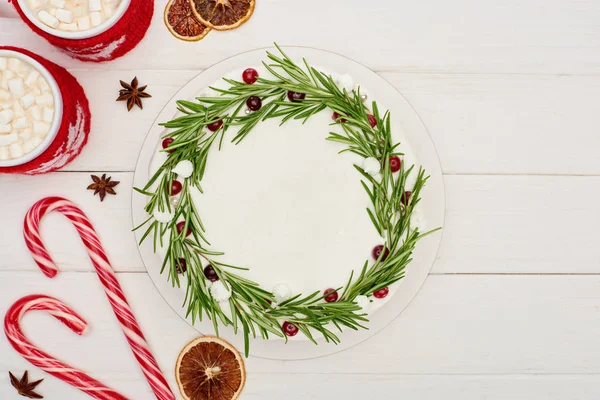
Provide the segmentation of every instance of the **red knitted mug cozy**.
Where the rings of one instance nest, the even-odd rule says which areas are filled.
[[[0,174],[8,173],[36,175],[51,172],[63,167],[71,161],[80,153],[87,141],[90,130],[91,118],[88,102],[83,89],[74,76],[61,67],[33,53],[21,48],[5,46],[0,46],[0,50],[8,50],[18,52],[30,57],[45,67],[56,81],[59,88],[63,103],[62,120],[57,134],[54,140],[44,152],[34,159],[24,164],[10,167],[0,167]]]
[[[22,20],[36,33],[44,38],[53,45],[61,49],[72,57],[83,61],[100,62],[113,60],[124,55],[136,47],[145,35],[150,25],[154,9],[154,0],[131,0],[130,4],[121,18],[109,29],[96,36],[84,39],[67,39],[54,36],[42,30],[32,23],[26,16],[16,0],[10,0],[13,4]]]

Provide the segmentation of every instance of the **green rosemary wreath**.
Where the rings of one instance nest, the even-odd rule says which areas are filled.
[[[411,216],[427,178],[423,169],[419,168],[414,186],[406,190],[406,181],[414,166],[393,173],[390,167],[390,157],[403,155],[397,151],[399,144],[392,142],[389,110],[382,115],[373,101],[370,110],[364,104],[359,90],[348,91],[339,88],[331,77],[313,68],[303,59],[303,68],[293,62],[278,46],[279,56],[267,52],[269,61],[262,64],[274,77],[270,79],[259,77],[254,84],[223,78],[230,87],[226,89],[212,88],[220,94],[215,97],[198,97],[195,102],[181,100],[176,102],[181,116],[161,125],[168,129],[168,158],[142,189],[135,188],[139,193],[150,197],[145,209],[151,216],[136,229],[147,226],[139,244],[152,235],[155,249],[167,236],[168,242],[161,272],[166,270],[173,285],[180,286],[180,274],[185,274],[187,285],[184,304],[193,322],[206,316],[211,320],[218,336],[219,321],[237,332],[241,325],[245,341],[245,354],[249,354],[249,337],[259,334],[266,339],[272,334],[287,339],[281,321],[291,324],[316,344],[314,333],[320,333],[327,342],[341,342],[333,329],[341,332],[343,327],[355,330],[366,329],[367,317],[355,300],[360,296],[367,296],[402,279],[417,242],[432,231],[422,233],[411,225]],[[333,110],[337,118],[333,124],[342,127],[343,134],[331,132],[326,139],[347,146],[341,152],[349,151],[365,158],[375,158],[380,164],[379,174],[372,176],[360,166],[353,165],[362,177],[361,182],[372,203],[366,210],[376,230],[384,240],[385,248],[373,264],[365,261],[358,274],[351,273],[345,286],[336,288],[340,301],[324,302],[326,295],[318,291],[308,295],[299,294],[273,306],[274,295],[254,282],[236,274],[235,270],[245,269],[220,262],[217,257],[224,254],[207,249],[208,242],[199,212],[195,207],[190,191],[192,186],[202,192],[201,184],[210,149],[218,141],[219,150],[229,128],[238,125],[239,129],[231,141],[239,144],[258,123],[270,118],[282,118],[281,125],[291,119],[304,120],[325,109]],[[217,301],[211,294],[203,269],[203,265],[210,265],[219,280],[230,293],[228,313],[226,303]],[[177,177],[173,169],[185,159],[193,164],[191,175],[182,181],[180,198],[174,206],[171,201],[173,184]],[[260,98],[263,106],[255,112],[244,112],[244,106],[251,95]],[[157,212],[169,215],[169,220],[161,222],[155,218]],[[287,99],[290,94],[302,94]]]

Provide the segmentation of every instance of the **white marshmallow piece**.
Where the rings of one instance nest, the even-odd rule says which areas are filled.
[[[32,70],[28,75],[25,81],[26,85],[28,86],[32,86],[36,84],[37,79],[40,75],[38,71],[34,70]]]
[[[6,109],[2,111],[0,111],[0,125],[6,125],[10,123],[13,119],[14,115],[14,112],[10,109]]]
[[[13,124],[13,128],[18,129],[24,129],[28,127],[29,123],[27,117],[23,116],[16,119]]]
[[[11,70],[5,69],[3,72],[2,79],[0,82],[0,86],[4,89],[8,89],[8,81],[15,77],[15,72]]]
[[[14,78],[7,81],[8,87],[10,92],[16,97],[20,97],[25,93],[25,89],[23,79],[19,77],[18,78]]]
[[[209,290],[213,298],[218,302],[226,301],[231,297],[232,293],[230,288],[226,287],[224,283],[220,279],[212,284]]]
[[[12,126],[8,124],[4,125],[0,125],[0,134],[4,134],[11,133],[12,131]]]
[[[24,130],[18,134],[20,139],[24,141],[29,140],[32,136],[32,132],[29,130]]]
[[[50,128],[50,125],[47,123],[42,121],[34,121],[33,124],[33,131],[35,135],[46,135]]]
[[[0,71],[3,71],[7,69],[8,65],[8,59],[5,57],[0,57]]]
[[[18,73],[21,65],[21,60],[14,58],[10,58],[8,61],[8,68]]]
[[[179,177],[186,178],[190,177],[193,173],[194,169],[193,163],[191,161],[187,160],[181,160],[172,170],[172,172],[176,173]]]
[[[372,176],[379,174],[381,167],[380,163],[376,158],[372,157],[369,157],[364,159],[363,164],[363,170],[368,174]]]
[[[91,25],[90,19],[89,16],[83,16],[85,17],[80,17],[77,21],[78,30],[83,31],[90,29]]]
[[[157,221],[161,223],[167,223],[171,221],[175,215],[171,212],[167,211],[162,212],[157,210],[153,212],[153,215],[156,220]]]
[[[61,9],[65,8],[66,4],[66,0],[50,0],[50,4],[60,9]]]
[[[34,147],[38,147],[42,142],[43,141],[41,137],[35,136],[30,140]]]
[[[12,134],[4,135],[0,135],[0,146],[8,146],[18,141],[18,137],[17,133],[10,133]]]
[[[348,74],[347,73],[340,76],[339,77],[337,81],[338,87],[341,89],[345,89],[347,93],[351,93],[354,87],[354,81],[352,77]]]
[[[10,156],[9,155],[8,147],[1,147],[0,145],[0,160],[8,160]]]
[[[22,147],[24,154],[27,154],[31,152],[34,148],[33,143],[30,141],[25,141],[22,145]]]
[[[11,97],[10,93],[7,91],[3,89],[0,89],[0,101],[8,101]]]
[[[354,302],[360,307],[361,307],[362,312],[367,313],[370,307],[370,301],[367,296],[361,295],[360,295],[355,298]]]
[[[73,32],[78,31],[78,27],[76,23],[60,23],[58,27],[59,30],[67,32]]]
[[[91,24],[95,27],[100,25],[103,21],[103,18],[101,13],[99,12],[91,12],[90,15]]]
[[[48,12],[44,10],[43,10],[38,13],[38,17],[40,21],[44,23],[46,25],[52,28],[57,28],[59,24],[59,20],[52,15]]]
[[[53,120],[54,114],[54,110],[50,108],[46,107],[44,107],[43,110],[43,120],[48,123],[51,123]]]
[[[115,12],[115,8],[111,6],[105,6],[104,10],[104,14],[106,19],[110,18],[114,13]]]
[[[20,101],[15,100],[12,104],[12,108],[16,117],[21,117],[25,115],[25,110],[24,110],[19,102]]]
[[[58,9],[56,13],[56,18],[60,21],[64,23],[69,23],[73,22],[73,14],[71,11],[63,9]]]
[[[101,0],[89,0],[88,3],[88,7],[89,11],[101,11],[102,9],[102,7]]]
[[[35,121],[40,121],[42,118],[42,112],[39,106],[34,106],[30,108],[29,111],[32,117]]]
[[[42,1],[38,0],[30,0],[29,3],[30,8],[34,10],[36,10],[40,8],[44,3]]]
[[[292,292],[289,286],[285,284],[277,284],[273,289],[272,291],[274,295],[275,299],[277,303],[280,303],[288,299],[292,296]]]
[[[18,143],[14,143],[9,146],[9,151],[12,158],[18,158],[23,156],[23,150],[20,144]]]
[[[53,104],[53,96],[50,94],[44,94],[40,96],[37,96],[36,99],[36,103],[39,105],[49,105]]]
[[[29,108],[35,101],[35,98],[33,94],[28,93],[28,94],[25,95],[21,97],[19,101],[21,105],[25,110]]]
[[[40,76],[37,81],[37,83],[39,87],[42,91],[49,91],[50,89],[50,88],[45,78],[44,78]]]

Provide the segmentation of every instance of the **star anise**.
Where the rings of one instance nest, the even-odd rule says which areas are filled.
[[[96,175],[91,175],[91,179],[95,182],[87,187],[88,190],[94,190],[94,195],[99,194],[101,202],[103,201],[107,193],[114,195],[117,195],[113,188],[121,182],[117,181],[111,181],[111,177],[106,178],[106,174],[103,174],[102,177],[94,176]]]
[[[135,76],[130,85],[129,84],[121,80],[120,83],[123,88],[119,92],[119,96],[116,101],[127,101],[127,108],[130,112],[134,105],[136,105],[141,109],[143,109],[142,98],[149,98],[152,96],[144,91],[148,85],[138,87],[138,80]]]
[[[28,371],[25,371],[21,379],[20,380],[15,377],[12,372],[9,371],[10,380],[13,387],[17,389],[19,395],[29,398],[34,399],[42,399],[43,396],[33,391],[43,380],[43,379],[38,380],[33,382],[28,382]]]

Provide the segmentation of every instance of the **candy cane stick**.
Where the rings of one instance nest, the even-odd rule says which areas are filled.
[[[88,253],[102,283],[109,301],[120,324],[133,353],[156,396],[160,400],[176,400],[156,361],[153,356],[110,264],[107,256],[92,225],[86,216],[78,207],[68,200],[58,197],[49,197],[39,201],[28,211],[24,223],[24,235],[27,246],[31,252],[36,263],[47,276],[54,277],[58,273],[58,269],[42,243],[39,232],[39,223],[45,214],[54,211],[62,213],[73,223],[87,249]]]
[[[77,334],[81,335],[86,332],[87,324],[78,314],[59,300],[48,296],[40,295],[30,295],[20,299],[10,307],[5,317],[4,324],[6,337],[16,351],[34,365],[54,376],[66,382],[80,390],[97,399],[106,400],[128,400],[124,396],[84,373],[58,360],[41,350],[31,343],[23,333],[20,326],[20,321],[23,315],[30,311],[38,310],[47,312],[59,320]]]

